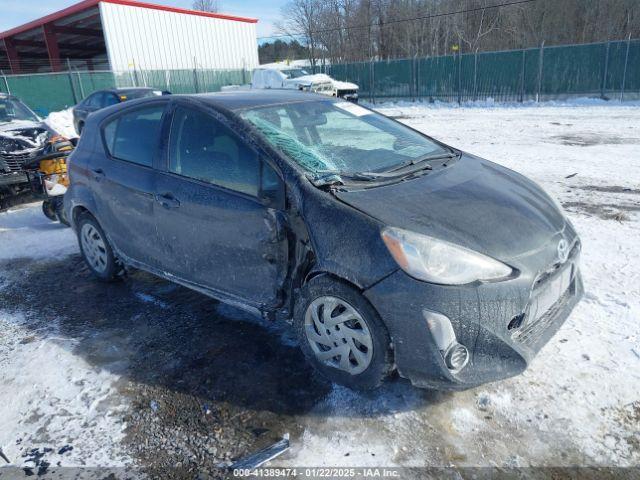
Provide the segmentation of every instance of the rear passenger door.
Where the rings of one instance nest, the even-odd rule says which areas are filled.
[[[275,169],[262,159],[261,155],[210,113],[190,105],[177,103],[172,116],[165,172],[159,172],[156,193],[158,204],[156,218],[159,240],[163,250],[163,269],[188,282],[260,305],[276,305],[287,264],[286,240],[282,229],[280,208],[284,200],[284,186]]]
[[[124,110],[102,122],[101,131],[106,155],[94,157],[91,164],[92,188],[96,200],[98,221],[120,253],[133,260],[153,268],[157,268],[159,251],[157,241],[154,217],[154,199],[156,175],[154,164],[157,160],[160,142],[160,135],[167,101],[156,101]]]

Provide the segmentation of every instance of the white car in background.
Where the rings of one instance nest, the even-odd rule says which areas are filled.
[[[299,67],[283,65],[279,66],[258,67],[253,71],[251,88],[256,89],[294,89],[313,92],[341,98],[354,102],[358,102],[358,85],[348,82],[344,82],[336,80],[325,74],[311,74],[306,70]]]

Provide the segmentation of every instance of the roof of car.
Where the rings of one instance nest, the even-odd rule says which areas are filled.
[[[257,89],[255,90],[248,90],[228,91],[216,93],[189,95],[190,98],[197,99],[212,106],[232,110],[238,110],[250,108],[263,107],[292,103],[323,101],[332,101],[333,99],[325,95],[316,94],[308,92],[302,92],[295,90]]]
[[[133,92],[148,91],[159,90],[154,88],[146,87],[127,87],[123,88],[115,88],[102,90],[104,91],[116,93],[120,94],[123,93]]]

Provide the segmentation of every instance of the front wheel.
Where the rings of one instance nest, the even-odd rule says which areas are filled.
[[[50,200],[44,200],[42,204],[42,209],[44,214],[48,219],[52,221],[56,221],[57,219],[55,207],[52,201]]]
[[[106,282],[115,280],[123,270],[122,266],[115,256],[104,232],[96,220],[90,215],[86,214],[79,219],[77,231],[81,253],[87,265],[94,275],[99,279]]]
[[[330,380],[353,389],[366,390],[378,387],[392,371],[393,361],[390,338],[386,328],[376,311],[357,289],[345,283],[323,275],[311,280],[302,290],[296,309],[294,319],[297,335],[303,352],[310,363],[322,374]]]
[[[63,196],[56,196],[52,201],[52,202],[57,220],[62,224],[70,228],[70,224],[66,216],[64,209]]]

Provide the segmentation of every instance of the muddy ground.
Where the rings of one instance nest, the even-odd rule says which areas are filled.
[[[10,312],[14,310],[33,317],[34,335],[48,318],[58,318],[59,334],[79,341],[73,352],[97,368],[106,369],[122,377],[119,389],[131,402],[126,417],[126,443],[148,472],[166,478],[182,478],[185,474],[206,473],[280,439],[284,433],[298,434],[296,415],[308,412],[331,388],[329,383],[318,378],[307,364],[293,341],[287,341],[288,329],[283,329],[284,340],[260,319],[220,305],[214,300],[140,271],[131,271],[126,279],[109,284],[101,283],[91,276],[78,254],[57,261],[39,262],[23,259],[5,263],[0,270],[16,273],[6,278],[11,287],[0,290],[0,303]]]

